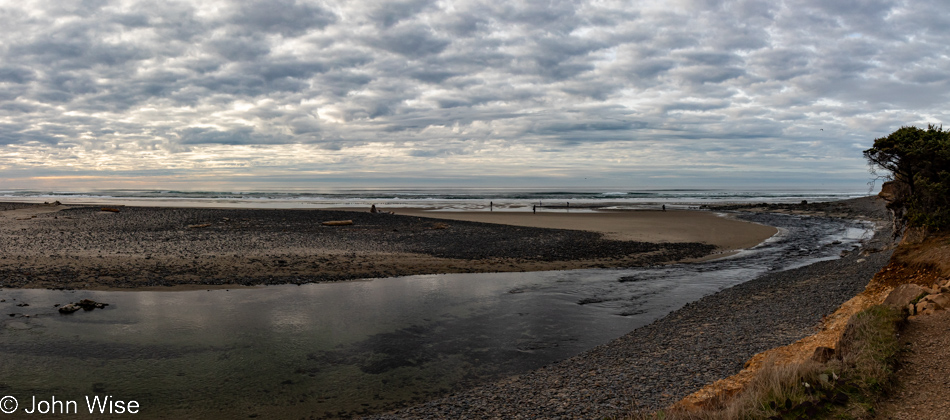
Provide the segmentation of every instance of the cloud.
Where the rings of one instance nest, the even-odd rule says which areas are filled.
[[[382,2],[370,11],[367,15],[378,25],[384,28],[389,28],[401,21],[411,17],[417,14],[430,5],[430,0],[411,0],[409,1],[392,1]]]
[[[859,180],[867,170],[854,144],[866,144],[904,124],[942,123],[948,116],[950,17],[938,13],[940,2],[765,0],[642,2],[597,1],[493,2],[485,0],[321,1],[316,0],[169,2],[144,7],[130,0],[104,0],[84,2],[25,2],[0,5],[0,179],[68,161],[74,170],[211,174],[235,164],[266,179],[288,179],[311,167],[370,180],[379,168],[399,179],[446,177],[474,182],[493,171],[536,180],[558,172],[528,171],[525,165],[632,174],[626,167],[648,168],[656,179],[698,179],[676,176],[676,171],[725,180],[727,171],[752,173],[818,170]],[[588,174],[593,178],[623,183],[623,177]]]
[[[428,55],[439,54],[450,44],[449,40],[437,37],[432,31],[423,26],[402,26],[382,31],[377,37],[367,40],[368,45],[405,56],[409,58],[422,58]]]
[[[251,33],[278,33],[284,36],[290,36],[299,35],[313,29],[322,29],[337,20],[336,15],[320,6],[292,0],[268,0],[258,1],[238,2],[235,13],[229,18],[232,24],[244,32]]]

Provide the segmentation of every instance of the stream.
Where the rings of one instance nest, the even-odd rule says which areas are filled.
[[[781,232],[761,245],[727,258],[699,263],[625,269],[597,269],[541,272],[422,275],[351,282],[172,292],[0,289],[0,396],[16,397],[21,411],[30,408],[33,399],[79,400],[79,414],[86,413],[85,397],[99,395],[140,404],[139,418],[298,418],[345,417],[388,410],[487,381],[528,371],[578,354],[653,321],[697,299],[771,271],[784,270],[839,256],[872,236],[872,223],[768,214],[750,214],[737,217],[779,228]],[[110,304],[105,308],[62,315],[55,306],[88,298]]]

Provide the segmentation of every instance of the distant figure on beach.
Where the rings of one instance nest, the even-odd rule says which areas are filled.
[[[374,203],[371,207],[370,213],[374,213],[374,214],[378,212]]]
[[[665,204],[663,205],[662,206],[662,211],[664,211],[665,213],[666,209]]]
[[[490,211],[493,211],[493,203],[494,202],[490,201]]]
[[[536,214],[536,207],[538,206],[533,206],[533,213]]]

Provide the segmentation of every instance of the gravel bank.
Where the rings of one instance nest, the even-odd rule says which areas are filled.
[[[831,313],[842,303],[861,292],[872,277],[890,258],[891,251],[876,251],[889,245],[890,231],[880,231],[861,253],[852,253],[838,260],[821,262],[797,269],[772,273],[696,301],[647,326],[638,329],[612,342],[566,360],[520,376],[489,384],[395,412],[371,417],[379,419],[430,418],[542,418],[558,419],[579,418],[589,419],[628,413],[637,406],[648,410],[666,407],[711,382],[737,373],[752,355],[771,348],[787,344],[811,334],[823,316]]]
[[[32,217],[6,218],[0,226],[0,287],[111,287],[138,287],[182,285],[245,285],[314,282],[438,273],[523,271],[648,265],[708,255],[716,247],[699,243],[655,243],[607,240],[599,233],[574,230],[533,228],[352,211],[122,207],[119,212],[101,211],[100,207],[75,207],[56,212],[37,213]],[[353,220],[352,226],[323,226],[321,221]],[[25,209],[24,205],[7,204],[2,208]],[[51,210],[49,206],[35,205],[38,209]]]

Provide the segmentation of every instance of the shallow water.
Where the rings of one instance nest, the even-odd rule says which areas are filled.
[[[21,410],[29,408],[31,397],[79,401],[80,412],[86,409],[84,396],[109,395],[121,400],[136,400],[142,407],[138,417],[285,418],[334,417],[382,410],[491,379],[524,372],[577,354],[620,336],[701,297],[751,279],[765,271],[787,269],[835,257],[871,235],[870,224],[776,215],[751,215],[751,220],[781,228],[781,233],[764,244],[733,257],[710,262],[635,269],[611,269],[518,273],[428,275],[341,283],[274,286],[252,289],[175,292],[109,292],[0,289],[0,362],[0,394],[18,398]],[[106,309],[61,316],[53,306],[85,298],[111,304]]]

